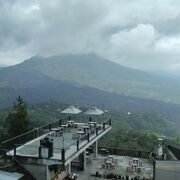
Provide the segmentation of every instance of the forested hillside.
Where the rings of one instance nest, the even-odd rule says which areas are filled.
[[[130,148],[145,149],[152,149],[154,144],[157,143],[157,137],[164,137],[167,141],[179,143],[180,132],[178,127],[173,123],[164,117],[160,114],[156,112],[134,112],[134,113],[119,111],[110,111],[101,116],[96,116],[91,118],[96,121],[102,121],[107,118],[111,118],[113,123],[113,129],[100,141],[100,145],[109,147],[122,148]],[[28,116],[33,127],[37,127],[64,117],[64,115],[60,114],[60,111],[69,105],[61,103],[55,102],[48,102],[46,103],[29,104],[28,109]],[[73,119],[77,121],[81,121],[86,122],[89,120],[89,116],[85,115],[82,113],[78,115],[73,115]],[[0,112],[1,127],[3,128],[3,123],[7,114],[8,110],[4,110]],[[82,110],[85,111],[87,107],[81,107]]]

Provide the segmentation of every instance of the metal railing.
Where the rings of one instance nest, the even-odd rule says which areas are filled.
[[[66,124],[69,119],[69,117],[64,117],[66,118],[61,119],[34,129],[22,134],[15,137],[2,142],[1,143],[0,151],[0,155],[4,155],[6,154],[2,153],[2,149],[4,149],[8,151],[13,150],[14,150],[14,155],[18,154],[17,153],[17,148],[23,145],[24,147],[35,148],[36,153],[37,155],[38,149],[40,147],[24,144],[32,140],[48,133],[51,129],[55,127],[60,126],[63,124]],[[77,151],[87,145],[91,140],[95,138],[104,131],[111,126],[111,119],[107,119],[101,124],[99,124],[79,138],[72,143],[66,146],[67,147],[59,148],[53,147],[54,151],[55,150],[61,151],[61,160],[64,161],[65,161],[68,150],[70,150],[71,148],[70,154],[68,158],[75,154]]]
[[[61,119],[45,125],[41,126],[37,128],[35,128],[29,131],[12,138],[11,138],[0,143],[0,149],[4,149],[9,150],[13,149],[16,144],[24,144],[28,142],[47,133],[52,129],[50,128],[56,127],[60,125],[66,123],[64,122],[68,121],[68,119],[66,116],[65,118]]]
[[[33,145],[25,144],[15,144],[15,145],[11,153],[12,156],[16,156],[17,155],[24,156],[22,155],[26,156],[28,151],[29,151],[29,154],[28,155],[36,158],[39,157],[40,157],[39,148],[41,147]],[[61,156],[59,156],[59,159],[62,160],[63,156],[62,158],[62,148],[57,147],[53,147],[53,153],[60,154]],[[41,157],[43,159],[48,159],[48,157]]]
[[[95,138],[102,133],[111,126],[111,119],[109,119],[105,120],[102,124],[97,124],[102,126],[97,126],[73,142],[65,147],[64,161],[66,159],[65,157],[66,155],[66,153],[69,149],[71,152],[71,153],[67,159],[71,157],[78,151],[85,146],[91,141]]]

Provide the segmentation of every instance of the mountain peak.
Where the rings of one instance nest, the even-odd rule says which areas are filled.
[[[11,66],[10,68],[4,68],[0,70],[0,80],[5,81],[2,83],[13,84],[17,86],[23,87],[28,85],[28,87],[36,82],[35,85],[45,83],[47,78],[49,82],[50,81],[59,81],[64,82],[71,83],[77,86],[84,87],[90,87],[114,93],[124,94],[130,96],[147,98],[175,102],[180,102],[180,94],[176,92],[177,93],[173,93],[175,90],[180,88],[179,82],[174,80],[149,74],[144,72],[133,69],[127,68],[102,57],[98,55],[94,54],[72,55],[64,55],[47,57],[35,56],[27,60],[22,63],[15,66]],[[12,83],[6,83],[10,81]]]

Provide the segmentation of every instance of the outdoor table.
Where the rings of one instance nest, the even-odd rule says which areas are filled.
[[[82,127],[88,129],[89,129],[89,126],[85,125],[85,126]]]
[[[142,166],[142,161],[139,161],[139,166]]]
[[[101,153],[104,155],[106,155],[108,150],[103,148],[101,148]]]
[[[102,124],[98,124],[95,126],[99,129],[103,128],[103,125]]]
[[[81,130],[82,131],[78,131],[75,133],[80,134],[85,134],[85,132]]]
[[[94,124],[89,124],[89,128],[91,129],[95,127]]]
[[[67,123],[74,124],[76,122],[72,120],[68,120],[70,121],[67,121]]]
[[[89,126],[83,126],[83,130],[86,132],[88,132],[89,128],[90,130]]]
[[[139,166],[137,169],[137,173],[141,173],[141,168]]]
[[[97,124],[97,122],[88,122],[88,124]]]
[[[78,123],[74,123],[74,127],[77,128],[78,127]]]
[[[89,125],[94,125],[92,126],[96,127],[97,123],[98,122],[88,122]]]
[[[72,138],[75,139],[79,139],[80,137],[80,135],[76,133],[74,133],[73,135],[72,133]]]
[[[60,128],[52,128],[51,131],[54,131],[56,136],[58,136],[58,132],[60,136],[60,131],[62,131],[62,129]]]
[[[61,125],[59,126],[64,128],[68,126],[66,125],[62,124],[64,125]]]
[[[136,172],[137,166],[138,165],[130,165],[131,172]]]
[[[112,155],[108,155],[108,158],[106,159],[110,160],[113,164],[114,160],[114,156]]]
[[[85,132],[81,130],[82,131],[78,131],[76,132],[79,136],[80,134],[80,138],[84,136],[83,135],[87,134]],[[85,140],[83,139],[87,137],[85,137],[81,140]]]
[[[68,122],[67,120],[68,127],[73,127],[74,125],[74,121],[70,120]]]
[[[128,171],[126,172],[130,172],[130,167],[128,166],[126,170]]]
[[[108,158],[112,159],[111,158],[113,159],[114,157],[114,155],[108,155]]]
[[[61,129],[60,128],[51,128],[52,131],[56,131]]]
[[[104,162],[107,164],[111,164],[112,162],[112,160],[108,159]]]
[[[133,158],[133,164],[139,165],[139,159],[137,158]]]
[[[107,170],[108,169],[110,169],[112,164],[112,161],[107,159],[105,162]]]

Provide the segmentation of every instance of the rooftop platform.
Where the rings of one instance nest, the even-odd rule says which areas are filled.
[[[81,123],[77,123],[71,120],[64,123],[60,122],[58,122],[55,124],[51,124],[47,126],[40,129],[37,129],[30,134],[36,135],[35,136],[35,138],[23,144],[17,144],[19,143],[14,144],[15,148],[9,151],[8,151],[6,155],[11,156],[15,155],[24,158],[22,157],[37,159],[55,160],[56,162],[57,163],[62,164],[63,161],[67,164],[73,159],[86,149],[86,148],[90,146],[101,137],[108,132],[111,128],[111,120],[109,119],[101,123],[93,122]],[[40,141],[44,139],[44,138],[48,137],[53,143],[53,155],[49,158],[44,157],[40,157],[39,154]]]

